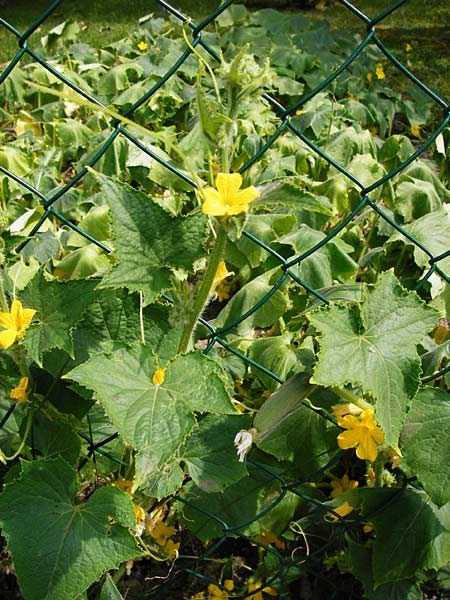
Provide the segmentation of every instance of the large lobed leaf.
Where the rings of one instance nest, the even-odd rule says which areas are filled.
[[[407,466],[411,471],[411,475],[416,475],[419,480],[429,494],[432,500],[438,507],[450,502],[450,483],[448,462],[450,454],[450,395],[446,392],[433,388],[425,388],[418,393],[409,412],[400,437],[400,444],[404,459],[402,466]]]
[[[37,363],[41,365],[43,353],[55,348],[65,350],[69,355],[73,356],[73,346],[72,331],[85,309],[96,299],[97,293],[95,292],[96,282],[87,280],[63,282],[46,280],[44,274],[40,271],[27,286],[22,295],[22,299],[27,306],[36,309],[35,320],[39,322],[31,325],[24,338],[24,343],[33,358]]]
[[[162,496],[175,491],[182,479],[182,472],[179,467],[180,462],[189,458],[190,452],[183,445],[188,436],[193,433],[197,423],[195,413],[229,414],[234,412],[231,397],[230,381],[223,370],[215,361],[197,352],[178,356],[168,363],[164,381],[160,386],[152,382],[153,375],[158,367],[157,360],[151,349],[141,344],[135,344],[129,348],[118,346],[110,354],[94,355],[86,362],[72,370],[67,376],[93,391],[95,396],[102,404],[107,414],[125,442],[138,451],[136,479],[137,485],[143,485],[148,479],[153,481],[155,495]],[[154,479],[158,470],[158,483]],[[195,471],[195,460],[191,468]],[[236,424],[236,433],[240,427]]]
[[[0,498],[0,523],[12,554],[24,600],[74,600],[105,572],[120,565],[124,561],[143,555],[130,532],[135,526],[135,518],[131,498],[116,487],[99,488],[86,502],[77,502],[75,496],[77,491],[76,472],[62,459],[52,460],[45,459],[22,464],[22,476],[7,487]]]
[[[162,293],[171,287],[172,273],[173,269],[180,268],[190,272],[194,262],[205,254],[205,245],[207,237],[207,218],[201,213],[196,213],[186,216],[172,216],[142,192],[134,189],[127,185],[99,176],[103,191],[110,205],[114,238],[114,256],[118,261],[104,277],[100,287],[125,287],[132,291],[143,291],[146,304],[150,303]]]
[[[334,304],[309,314],[310,322],[321,334],[320,342],[321,348],[313,377],[315,383],[326,386],[342,386],[349,384],[361,387],[362,391],[374,400],[377,420],[384,432],[386,444],[396,445],[411,400],[417,391],[419,383],[420,361],[416,346],[433,326],[437,318],[437,311],[425,305],[415,293],[406,291],[398,282],[392,273],[388,272],[381,276],[378,284],[373,287],[366,287],[363,302],[349,306]]]

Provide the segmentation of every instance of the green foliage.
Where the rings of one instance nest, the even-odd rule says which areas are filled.
[[[130,499],[124,492],[112,487],[99,489],[90,497],[82,502],[75,498],[77,491],[76,479],[72,468],[61,459],[23,462],[21,476],[7,487],[0,500],[2,527],[12,553],[21,588],[26,598],[33,600],[42,599],[75,598],[84,591],[106,571],[119,565],[123,561],[143,554],[130,532],[134,527],[134,513]]]
[[[133,559],[146,558],[154,581],[182,569],[221,583],[233,577],[236,595],[247,595],[256,581],[270,581],[283,598],[296,578],[308,578],[312,563],[319,582],[327,569],[353,575],[363,584],[368,600],[418,598],[427,579],[438,589],[450,561],[449,414],[449,256],[448,126],[420,159],[404,164],[437,125],[432,99],[412,83],[391,85],[394,67],[373,43],[326,87],[313,91],[348,58],[361,39],[301,16],[266,10],[251,13],[238,4],[225,11],[189,45],[176,17],[149,15],[124,40],[95,47],[82,42],[83,28],[70,19],[46,32],[41,43],[42,62],[27,51],[0,87],[0,269],[1,324],[15,340],[0,352],[0,452],[4,487],[0,500],[0,521],[25,600],[127,597],[121,577]],[[242,173],[241,191],[255,185],[258,196],[245,211],[231,216],[239,192],[230,190]],[[225,208],[224,218],[202,212],[207,194]],[[384,432],[370,455],[363,450],[376,426]],[[364,455],[348,451],[341,435],[343,427]],[[18,313],[14,299],[36,312],[31,323]],[[218,172],[231,184],[227,194],[215,186]],[[59,73],[83,90],[84,97],[60,82]],[[161,87],[158,82],[176,63],[177,68]],[[372,430],[366,422],[373,408]]]

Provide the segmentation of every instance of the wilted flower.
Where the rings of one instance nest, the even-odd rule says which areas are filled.
[[[210,292],[214,292],[219,285],[227,278],[235,274],[233,272],[229,272],[226,265],[225,261],[221,260],[216,271]]]
[[[22,377],[20,380],[19,385],[11,390],[10,394],[10,398],[18,401],[19,402],[26,402],[28,398],[27,397],[27,390],[29,379],[28,377]]]
[[[353,403],[345,403],[347,404],[333,406],[332,409],[334,414],[336,418],[342,417],[348,414],[355,415],[360,415],[363,411],[363,409]]]
[[[236,446],[237,452],[239,458],[239,462],[244,462],[244,460],[253,443],[253,437],[256,433],[256,429],[252,428],[248,430],[242,430],[237,433],[234,439],[234,445]]]

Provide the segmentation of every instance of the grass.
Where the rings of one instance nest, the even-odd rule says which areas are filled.
[[[401,58],[405,56],[404,47],[407,42],[414,48],[409,55],[412,71],[426,83],[437,90],[445,100],[450,101],[450,2],[439,0],[407,0],[402,6],[376,27],[377,31],[390,49]],[[83,23],[85,28],[79,40],[94,45],[105,44],[126,36],[137,24],[139,18],[150,12],[164,14],[165,10],[159,7],[156,1],[135,0],[131,3],[124,0],[80,0],[76,3],[66,0],[61,3],[35,35],[40,36],[59,23],[71,17]],[[0,16],[22,32],[26,30],[50,4],[50,0],[23,0],[19,2],[0,0]],[[307,15],[315,19],[328,19],[333,28],[344,29],[352,32],[359,31],[364,34],[365,26],[360,19],[353,15],[336,0],[329,0],[326,10],[308,10]],[[205,16],[218,6],[219,0],[173,0],[174,6],[196,19]],[[9,61],[17,49],[17,38],[0,26],[0,64]],[[373,17],[390,5],[391,0],[354,0],[355,5]],[[270,0],[252,1],[251,5],[270,6]],[[287,10],[292,10],[292,2],[286,2]]]

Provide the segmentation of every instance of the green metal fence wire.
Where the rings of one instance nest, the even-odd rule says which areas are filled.
[[[442,131],[450,122],[450,105],[434,91],[417,78],[384,44],[377,34],[376,26],[408,0],[399,0],[388,7],[374,18],[368,16],[348,0],[338,1],[362,21],[366,29],[365,37],[342,63],[317,86],[290,106],[285,107],[268,93],[262,94],[280,120],[275,132],[266,142],[239,170],[242,174],[261,158],[280,136],[290,132],[356,185],[359,190],[360,200],[356,207],[318,243],[302,254],[290,260],[286,260],[272,248],[246,230],[242,234],[278,261],[282,274],[263,298],[250,309],[226,327],[216,328],[201,316],[200,321],[209,332],[208,343],[204,353],[208,354],[216,344],[237,356],[247,364],[259,369],[279,383],[284,381],[263,365],[242,354],[226,341],[227,334],[258,310],[290,278],[320,302],[329,303],[327,298],[300,278],[292,269],[332,240],[353,220],[365,210],[373,211],[382,219],[428,256],[429,269],[416,284],[417,291],[436,273],[449,284],[450,275],[444,272],[439,263],[450,255],[450,250],[437,256],[433,252],[397,223],[371,198],[371,194],[403,170],[430,147]],[[369,44],[374,44],[395,67],[434,102],[442,114],[440,122],[431,135],[405,160],[377,181],[367,186],[312,141],[291,119],[299,109],[327,87],[357,59]],[[331,538],[313,552],[286,558],[277,549],[250,538],[241,531],[251,523],[257,522],[276,507],[289,492],[327,514],[331,508],[300,490],[302,484],[313,482],[338,462],[343,453],[339,451],[325,466],[299,480],[289,482],[272,468],[248,458],[249,472],[257,472],[271,482],[278,482],[280,491],[270,504],[249,520],[232,526],[223,519],[179,494],[176,500],[216,522],[223,534],[209,547],[194,559],[180,558],[174,565],[170,579],[177,577],[180,573],[201,579],[206,583],[213,583],[226,592],[223,586],[203,573],[200,565],[212,557],[229,538],[236,538],[264,549],[278,564],[278,570],[261,586],[261,590],[283,574],[290,567],[301,564],[304,570],[312,573],[316,557],[322,556],[328,547],[360,525],[360,518],[352,514],[343,519],[337,515],[338,525],[332,529]],[[49,195],[43,193],[22,177],[2,166],[0,171],[37,197],[45,211],[19,250],[27,244],[50,217],[55,217],[68,227],[107,252],[109,248],[73,223],[54,207],[55,203],[80,182],[114,143],[119,136],[123,136],[154,160],[195,188],[196,184],[192,179],[162,158],[133,135],[121,119],[111,119],[111,133],[87,164],[67,182]],[[147,102],[179,69],[197,46],[201,47],[216,61],[220,60],[219,54],[202,38],[203,31],[232,4],[233,0],[224,1],[198,25],[165,0],[153,0],[160,9],[166,11],[190,29],[191,38],[184,51],[170,69],[127,110],[121,116],[131,119],[137,109]],[[39,27],[57,8],[64,0],[55,0],[23,34],[0,16],[0,25],[17,37],[18,51],[0,75],[1,86],[24,56],[30,57],[60,81],[95,105],[106,108],[101,102],[58,71],[29,46],[29,40]],[[126,464],[103,448],[119,435],[113,434],[98,442],[94,442],[92,432],[88,436],[80,431],[80,435],[88,444],[87,456],[79,465],[80,470],[98,453],[120,464]],[[422,379],[423,383],[428,383],[450,372],[450,365]],[[4,426],[15,409],[14,402],[0,421],[0,427]],[[415,485],[414,480],[403,476],[403,486]],[[329,599],[337,594],[334,581],[330,586]],[[250,593],[238,596],[230,594],[229,598],[246,598]],[[333,419],[322,412],[323,418]],[[304,405],[313,410],[305,401]]]

